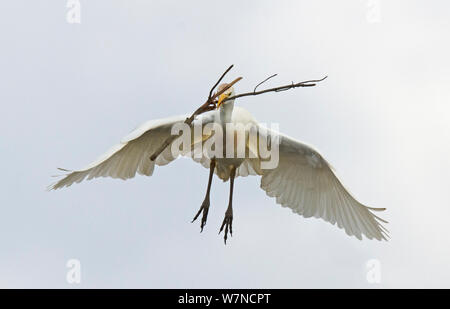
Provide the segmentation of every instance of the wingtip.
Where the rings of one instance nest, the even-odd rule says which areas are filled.
[[[74,171],[62,168],[57,167],[57,169],[65,172],[72,172]]]
[[[53,190],[56,190],[55,185],[57,184],[55,183],[53,184],[52,184],[46,187],[45,191],[49,192]]]
[[[365,206],[369,209],[375,211],[384,211],[388,208],[376,208]]]

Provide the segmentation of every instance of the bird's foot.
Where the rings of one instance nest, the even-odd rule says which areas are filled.
[[[199,210],[193,219],[191,223],[192,223],[199,217],[200,213],[203,213],[201,223],[201,231],[199,232],[202,232],[204,227],[206,224],[208,214],[210,203],[209,197],[206,197],[201,206]]]
[[[224,243],[226,244],[228,233],[228,229],[230,233],[230,236],[232,236],[232,228],[233,214],[232,210],[227,210],[225,214],[225,217],[221,226],[219,233],[220,234],[224,228],[225,226],[224,239]]]

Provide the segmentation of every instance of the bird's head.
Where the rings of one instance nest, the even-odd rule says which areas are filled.
[[[220,95],[217,104],[217,108],[219,108],[222,104],[226,105],[233,102],[235,100],[230,100],[226,101],[226,99],[235,95],[234,89],[235,88],[231,87],[230,88]],[[219,91],[223,90],[229,84],[224,83],[224,84],[219,85],[218,90]]]

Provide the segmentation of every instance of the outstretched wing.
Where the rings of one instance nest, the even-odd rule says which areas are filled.
[[[57,189],[70,186],[74,183],[78,183],[87,178],[88,180],[98,177],[108,177],[124,179],[128,179],[133,177],[138,173],[144,175],[151,176],[155,165],[165,165],[175,159],[171,152],[171,147],[167,147],[154,161],[150,161],[150,156],[154,153],[171,134],[171,129],[174,124],[183,122],[188,116],[184,115],[168,118],[148,121],[137,128],[128,135],[118,144],[113,147],[97,160],[81,170],[73,171],[61,170],[69,172],[60,180],[48,188],[51,189]],[[213,113],[207,113],[199,117],[196,121],[200,121],[203,125],[212,121],[214,117]]]
[[[276,202],[291,209],[306,218],[312,217],[321,218],[330,223],[344,229],[347,234],[362,239],[361,235],[365,235],[368,239],[387,240],[387,231],[380,222],[388,223],[375,215],[372,211],[383,211],[385,208],[372,208],[365,206],[357,201],[342,184],[327,161],[313,148],[291,138],[269,130],[270,134],[279,135],[279,165],[273,169],[262,170],[261,188],[271,197],[276,197]]]

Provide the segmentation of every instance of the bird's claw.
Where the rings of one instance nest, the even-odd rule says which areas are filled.
[[[225,226],[224,238],[224,242],[226,246],[226,244],[228,233],[228,229],[230,232],[230,236],[232,236],[232,226],[233,216],[232,212],[227,211],[224,218],[223,222],[219,231],[219,235],[223,230]]]
[[[205,198],[199,210],[191,222],[192,223],[199,217],[200,213],[203,213],[201,223],[201,231],[199,232],[202,232],[204,227],[206,224],[208,214],[210,203],[209,198]]]

